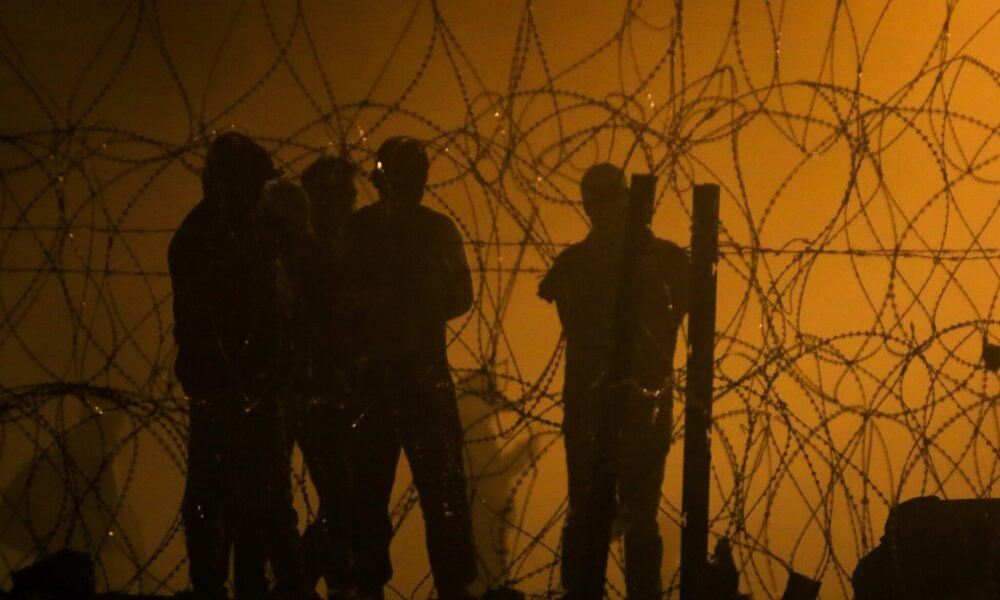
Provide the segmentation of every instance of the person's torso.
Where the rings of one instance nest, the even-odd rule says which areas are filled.
[[[254,378],[267,370],[274,341],[273,327],[276,317],[276,308],[273,302],[273,274],[264,260],[251,232],[238,235],[222,223],[217,212],[203,202],[196,207],[177,231],[171,245],[172,259],[179,264],[179,276],[174,277],[175,296],[179,285],[187,288],[182,296],[198,306],[181,308],[181,314],[189,315],[193,322],[185,323],[185,329],[190,332],[185,340],[179,340],[178,361],[199,362],[201,371],[233,386],[244,387]]]
[[[566,338],[566,394],[582,394],[601,378],[607,376],[611,354],[615,350],[616,326],[615,314],[619,291],[622,266],[621,252],[616,249],[588,239],[568,249],[558,260],[560,292],[555,299]],[[631,361],[631,375],[641,387],[654,388],[662,387],[671,374],[678,327],[683,314],[676,310],[673,303],[679,287],[687,283],[679,279],[684,273],[674,273],[671,268],[683,252],[671,243],[653,237],[641,259],[638,290],[639,298],[634,342],[629,354]]]
[[[385,205],[376,204],[359,210],[351,220],[353,248],[350,252],[351,260],[357,263],[346,266],[354,278],[354,288],[360,293],[356,337],[360,351],[378,355],[399,355],[429,353],[438,358],[443,358],[446,335],[446,318],[442,311],[449,283],[444,256],[446,217],[423,206],[408,207],[405,214],[390,215]]]

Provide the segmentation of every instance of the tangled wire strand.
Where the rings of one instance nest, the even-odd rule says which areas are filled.
[[[723,188],[714,407],[711,533],[732,540],[743,588],[762,598],[779,595],[786,567],[824,581],[824,597],[847,596],[856,561],[877,543],[888,508],[911,496],[990,497],[1000,477],[997,376],[980,366],[980,351],[997,323],[1000,129],[995,110],[1000,74],[981,47],[1000,23],[1000,10],[966,0],[929,2],[921,31],[932,31],[901,69],[880,55],[880,32],[910,18],[900,1],[831,3],[822,10],[785,0],[735,1],[707,8],[684,2],[621,1],[616,19],[575,40],[533,1],[498,9],[508,18],[489,35],[512,42],[510,56],[474,54],[468,30],[479,14],[438,0],[417,0],[393,22],[401,31],[372,32],[387,50],[374,77],[359,83],[330,66],[351,60],[321,43],[351,13],[298,0],[283,4],[234,2],[217,32],[200,98],[176,29],[185,11],[156,1],[121,2],[119,12],[104,15],[102,35],[70,86],[54,94],[1,13],[3,75],[25,103],[0,136],[0,360],[4,381],[0,388],[0,559],[9,572],[31,562],[37,553],[75,545],[96,556],[103,587],[163,594],[187,586],[178,503],[185,465],[186,405],[172,373],[171,294],[165,260],[168,237],[197,197],[196,178],[209,140],[225,128],[246,128],[291,175],[325,152],[370,164],[376,141],[403,131],[427,139],[433,168],[425,201],[459,223],[476,276],[476,307],[451,325],[450,350],[459,386],[477,543],[484,582],[512,584],[540,597],[559,586],[560,529],[566,510],[560,437],[562,344],[555,315],[533,298],[537,280],[558,252],[586,231],[576,188],[584,168],[604,159],[659,176],[655,230],[686,245],[692,185],[711,180]],[[670,546],[681,524],[679,451],[671,452],[659,518]],[[401,536],[419,511],[412,484],[397,495],[391,515]],[[139,111],[131,97],[146,84],[171,92],[167,113]],[[401,597],[425,597],[433,586],[425,574],[392,582]],[[295,469],[304,518],[315,519],[315,496],[303,467]],[[251,67],[234,73],[226,51],[247,52],[246,39],[253,39]],[[672,594],[678,586],[676,550],[669,550],[664,570]],[[678,354],[677,408],[683,408],[683,353]],[[620,573],[609,580],[612,596],[624,596]],[[811,78],[794,62],[809,49]],[[676,418],[673,443],[684,442],[683,419]],[[812,25],[823,35],[795,36]]]

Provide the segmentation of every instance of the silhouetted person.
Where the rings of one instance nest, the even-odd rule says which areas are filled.
[[[224,133],[210,144],[202,177],[204,198],[185,219],[170,242],[169,260],[174,296],[174,333],[178,348],[175,372],[190,402],[187,484],[182,509],[194,593],[205,598],[224,598],[231,548],[234,554],[235,592],[241,599],[266,597],[269,591],[264,566],[270,557],[279,597],[295,597],[301,589],[301,568],[296,514],[292,506],[290,462],[280,390],[285,375],[276,354],[280,337],[274,270],[257,225],[257,212],[264,184],[278,175],[266,150],[239,133]]]
[[[342,597],[350,586],[350,545],[347,527],[349,510],[350,464],[348,443],[350,416],[347,411],[348,383],[351,376],[351,353],[344,284],[345,226],[354,209],[357,194],[353,179],[357,168],[344,158],[321,157],[305,169],[300,180],[311,201],[311,212],[316,241],[311,267],[314,271],[305,279],[309,328],[303,333],[311,335],[312,369],[311,384],[304,390],[296,437],[319,497],[318,519],[309,524],[303,536],[303,547],[307,580],[314,586],[321,576],[325,579],[330,599]]]
[[[281,179],[265,185],[258,210],[259,237],[266,266],[270,273],[275,315],[274,326],[274,364],[271,371],[278,392],[298,399],[311,383],[314,375],[314,338],[318,337],[312,322],[312,298],[309,291],[319,270],[315,265],[319,246],[313,230],[310,198],[302,188],[289,180]]]
[[[687,308],[688,259],[680,247],[652,236],[641,255],[639,323],[630,380],[612,383],[605,378],[613,341],[612,326],[622,262],[622,245],[629,192],[621,169],[607,163],[590,167],[581,181],[583,204],[592,226],[589,236],[560,253],[540,285],[539,296],[556,304],[566,340],[563,431],[567,458],[569,510],[564,530],[561,575],[568,599],[602,599],[608,555],[614,521],[625,535],[627,597],[636,600],[661,597],[660,565],[663,550],[656,519],[672,422],[672,366],[678,328]],[[609,397],[609,385],[620,394]],[[621,434],[608,428],[622,426]]]
[[[320,244],[314,232],[312,202],[306,191],[290,180],[282,179],[268,183],[264,189],[258,211],[260,239],[272,279],[273,300],[275,304],[275,331],[272,373],[286,429],[286,440],[289,457],[296,437],[302,445],[303,424],[309,421],[306,404],[315,397],[318,373],[322,367],[316,363],[319,357],[318,349],[325,338],[324,331],[317,327],[322,300],[316,289],[325,275]],[[314,591],[316,578],[305,570],[306,556],[303,548],[303,571],[301,575],[301,594]],[[282,559],[269,554],[272,562]],[[282,550],[279,545],[271,550]]]
[[[357,192],[353,179],[357,170],[356,166],[346,158],[324,156],[311,163],[302,173],[301,182],[312,202],[312,212],[313,226],[318,240],[328,248],[327,253],[340,259],[343,252],[345,226],[355,208]]]
[[[379,201],[356,212],[348,223],[348,271],[356,307],[355,349],[358,354],[359,382],[357,392],[358,410],[352,447],[354,476],[352,534],[356,579],[363,597],[379,598],[392,573],[388,550],[392,532],[388,509],[400,449],[405,450],[419,496],[425,522],[427,547],[439,599],[448,600],[467,597],[466,589],[476,576],[475,553],[472,541],[466,483],[462,463],[462,433],[446,351],[446,322],[468,311],[472,303],[472,283],[460,233],[451,219],[420,204],[430,164],[421,142],[398,136],[380,145],[372,180],[379,192]]]

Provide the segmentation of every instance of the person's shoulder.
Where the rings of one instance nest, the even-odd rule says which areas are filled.
[[[554,258],[540,285],[539,294],[543,299],[550,300],[557,299],[559,288],[569,284],[587,270],[598,260],[598,253],[602,252],[602,246],[596,242],[589,235],[582,240],[568,245],[561,250]]]
[[[348,218],[345,226],[348,231],[356,230],[364,228],[377,219],[377,215],[383,210],[377,201],[376,203],[368,204],[359,208],[352,213]]]
[[[206,199],[200,199],[188,213],[182,221],[178,229],[188,229],[204,227],[208,225],[213,212],[209,203]]]
[[[654,251],[668,253],[684,253],[684,250],[679,245],[672,241],[664,238],[653,236],[651,246]]]
[[[215,223],[213,211],[205,200],[200,200],[184,218],[172,236],[169,247],[171,251],[176,251],[180,247],[197,241],[210,235],[214,229]]]
[[[355,210],[349,217],[348,222],[361,222],[374,216],[380,209],[379,202],[374,202],[376,203],[367,204]]]
[[[422,204],[413,207],[413,213],[412,218],[419,228],[432,236],[443,236],[446,238],[451,238],[462,237],[457,223],[449,216],[443,212],[433,209]]]
[[[690,267],[690,260],[687,251],[672,241],[654,237],[650,252],[657,270],[661,275],[669,280],[674,280],[678,278],[685,279]]]
[[[207,264],[207,258],[213,255],[219,241],[220,225],[217,213],[214,206],[204,199],[197,203],[185,217],[172,236],[167,249],[167,262],[172,276],[181,277],[190,276],[183,274],[201,271]]]
[[[449,216],[443,212],[434,209],[422,204],[418,204],[413,208],[415,217],[421,220],[439,227],[451,227],[455,226],[454,220]]]
[[[586,262],[586,257],[587,247],[585,241],[581,241],[569,245],[564,248],[555,256],[550,267],[547,272],[547,279],[560,277],[563,273],[573,272],[580,266]]]
[[[586,257],[590,248],[587,239],[570,244],[564,248],[558,253],[553,261],[553,268],[559,267],[562,268],[571,268],[581,263],[586,261]]]
[[[660,257],[669,260],[674,260],[687,259],[687,252],[677,244],[669,240],[653,236],[650,247],[650,251]]]

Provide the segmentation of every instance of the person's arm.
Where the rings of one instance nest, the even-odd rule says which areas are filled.
[[[545,275],[539,285],[538,292],[538,296],[547,302],[551,303],[556,300],[558,292],[558,271],[556,262]]]
[[[199,238],[183,224],[171,241],[168,251],[168,260],[173,296],[173,334],[177,347],[177,356],[174,368],[177,379],[188,396],[199,396],[217,386],[217,378],[212,378],[212,367],[217,362],[215,349],[211,347],[211,331],[210,299],[204,297],[205,266],[209,258],[199,253]]]
[[[556,256],[548,270],[539,284],[538,293],[539,297],[550,303],[554,302],[558,305],[562,301],[566,299],[567,277],[567,271],[569,270],[566,265],[569,261],[568,256],[573,249],[572,247]]]
[[[445,316],[447,320],[456,318],[466,313],[471,307],[473,303],[473,286],[470,269],[466,258],[464,246],[461,234],[457,227],[449,220],[444,228],[443,257],[446,276],[446,289]]]
[[[182,230],[175,235],[168,249],[168,262],[172,285],[174,326],[173,333],[176,343],[181,349],[197,345],[197,341],[206,334],[202,331],[207,320],[207,303],[204,298],[200,298],[198,280],[200,276],[196,267],[200,259],[192,256],[191,240],[186,232]]]

